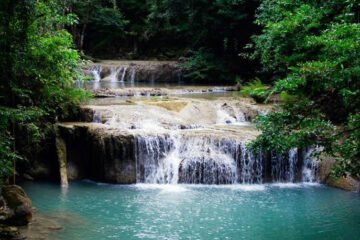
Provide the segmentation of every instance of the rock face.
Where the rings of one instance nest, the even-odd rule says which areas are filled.
[[[90,179],[101,182],[129,184],[136,182],[136,168],[134,160],[133,162],[134,141],[133,137],[116,131],[105,131],[105,129],[97,128],[85,124],[81,126],[72,126],[60,125],[59,130],[61,133],[62,140],[57,142],[66,142],[67,159],[68,161],[67,167],[68,177],[71,179]]]
[[[8,185],[1,188],[1,196],[2,200],[0,200],[0,223],[8,225],[19,226],[27,225],[31,221],[32,217],[32,202],[21,187],[14,185]]]
[[[320,157],[319,174],[319,181],[333,187],[339,188],[344,190],[356,192],[360,192],[360,181],[350,176],[338,177],[338,178],[331,175],[331,171],[334,166],[336,163],[336,159],[330,156],[325,155],[321,155]]]

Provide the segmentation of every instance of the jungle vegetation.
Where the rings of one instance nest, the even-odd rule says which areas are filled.
[[[333,173],[338,176],[345,175],[360,176],[360,3],[353,0],[331,0],[327,1],[303,0],[119,0],[1,0],[0,5],[0,57],[1,71],[0,94],[0,179],[5,181],[13,174],[15,162],[33,162],[54,136],[53,124],[75,114],[80,103],[90,95],[83,90],[73,87],[74,81],[82,78],[80,68],[85,59],[134,59],[175,60],[182,62],[188,79],[195,82],[205,81],[235,83],[236,79],[244,86],[242,92],[260,102],[266,102],[275,97],[281,99],[276,111],[257,119],[257,126],[263,133],[251,145],[254,149],[260,148],[272,151],[286,152],[291,147],[319,146],[322,151],[337,158],[338,162]]]

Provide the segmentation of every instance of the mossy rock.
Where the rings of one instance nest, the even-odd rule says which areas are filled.
[[[0,220],[0,222],[7,225],[22,226],[27,225],[31,221],[32,217],[32,202],[21,187],[16,185],[8,185],[2,187],[1,192],[3,198],[8,212],[7,217],[4,219]]]

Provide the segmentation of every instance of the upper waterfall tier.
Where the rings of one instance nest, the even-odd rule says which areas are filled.
[[[100,82],[130,82],[134,83],[135,81],[158,82],[177,82],[182,81],[182,70],[179,63],[172,61],[124,61],[104,60],[97,63],[93,63],[88,65],[84,67],[84,73],[90,77],[93,81]]]

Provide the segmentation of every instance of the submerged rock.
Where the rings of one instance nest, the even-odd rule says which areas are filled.
[[[8,225],[20,226],[27,225],[31,221],[32,217],[32,202],[21,187],[16,185],[6,185],[8,186],[3,186],[1,190],[2,200],[0,204],[0,223]]]

